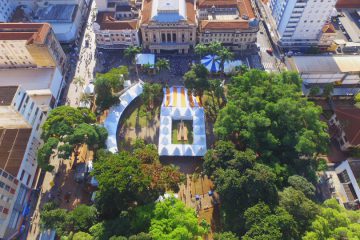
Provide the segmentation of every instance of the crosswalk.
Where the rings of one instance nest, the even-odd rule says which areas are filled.
[[[273,70],[275,68],[273,63],[269,62],[264,62],[262,63],[264,67],[264,69]]]

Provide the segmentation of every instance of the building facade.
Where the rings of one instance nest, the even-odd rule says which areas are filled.
[[[22,222],[23,217],[25,217],[27,213],[29,195],[34,183],[37,170],[37,166],[36,153],[42,142],[40,138],[41,131],[40,127],[45,120],[47,114],[48,108],[37,96],[32,97],[29,92],[17,86],[2,86],[0,89],[0,98],[1,102],[0,107],[0,157],[0,210],[0,239],[11,239],[17,234]]]
[[[228,0],[224,1],[214,0],[202,0],[198,2],[197,11],[197,17],[199,20],[198,39],[199,43],[206,44],[215,41],[221,42],[225,46],[229,47],[233,50],[242,50],[249,49],[255,45],[257,38],[257,33],[259,29],[259,25],[249,0]]]
[[[195,6],[193,1],[189,0],[144,0],[142,5],[140,25],[143,48],[150,50],[153,53],[160,53],[160,51],[176,51],[180,53],[188,53],[189,50],[195,46],[196,42],[197,23]]]
[[[20,85],[26,90],[39,91],[35,94],[50,96],[50,106],[53,107],[59,99],[61,90],[64,85],[64,77],[67,70],[67,64],[66,57],[49,24],[45,23],[40,24],[32,23],[0,23],[0,86]]]
[[[277,25],[277,30],[280,37],[280,45],[285,48],[317,46],[321,35],[323,27],[332,14],[336,1],[337,0],[270,0],[270,9]]]

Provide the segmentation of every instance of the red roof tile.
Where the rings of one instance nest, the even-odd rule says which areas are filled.
[[[342,130],[343,130],[349,143],[353,145],[359,145],[360,143],[360,109],[355,107],[353,108],[336,108],[335,110],[336,118],[338,119],[342,126]]]
[[[246,21],[214,21],[202,20],[200,26],[200,30],[213,29],[222,29],[226,30],[235,29],[233,30],[240,29],[238,30],[244,29],[248,29],[249,27],[249,23]]]
[[[97,18],[96,22],[100,25],[100,29],[103,30],[115,30],[132,29],[136,29],[137,27],[138,19],[120,21],[115,19],[114,14],[116,13],[112,12],[100,12],[97,17]]]

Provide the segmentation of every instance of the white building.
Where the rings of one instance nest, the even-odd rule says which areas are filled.
[[[27,203],[29,196],[30,190],[33,186],[37,171],[37,164],[36,153],[42,142],[40,138],[41,132],[40,127],[45,120],[48,109],[48,104],[44,97],[32,91],[27,91],[17,86],[4,86],[0,87],[0,157],[0,200],[0,239],[11,239],[16,235],[28,208]]]
[[[316,46],[320,39],[323,27],[332,14],[336,1],[337,0],[271,0],[270,7],[273,16],[277,25],[277,30],[279,34],[281,46],[289,48],[296,47],[303,47]]]
[[[13,12],[15,8],[14,3],[13,5],[13,0],[0,0],[0,22],[5,22],[9,21],[10,17],[11,17]]]
[[[115,12],[101,12],[97,15],[97,19],[93,26],[96,38],[97,47],[107,49],[124,49],[130,46],[138,46],[140,45],[138,21],[137,19],[121,20],[117,20],[115,17]]]

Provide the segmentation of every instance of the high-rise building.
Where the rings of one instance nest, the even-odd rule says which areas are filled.
[[[17,234],[23,218],[26,214],[28,206],[27,202],[29,198],[30,190],[33,186],[37,170],[37,166],[36,153],[41,143],[40,135],[42,131],[40,127],[45,120],[48,108],[47,104],[43,102],[42,96],[32,95],[32,91],[27,91],[17,86],[1,86],[0,89],[0,239],[12,239]]]
[[[337,0],[271,0],[270,4],[270,8],[277,25],[277,29],[280,39],[280,45],[286,48],[297,47],[304,47],[315,46],[317,45],[322,34],[322,30],[324,26],[329,19],[333,11],[336,1]]]

